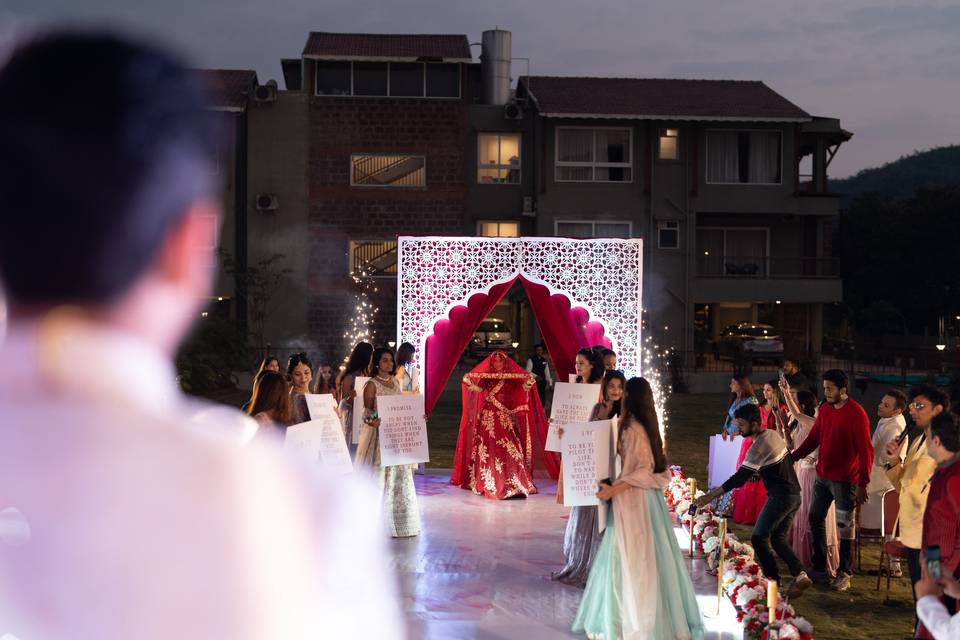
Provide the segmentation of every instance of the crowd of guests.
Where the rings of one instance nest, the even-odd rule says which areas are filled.
[[[896,389],[886,390],[876,408],[877,422],[872,431],[866,410],[849,395],[850,384],[844,371],[828,370],[822,376],[823,401],[817,402],[816,391],[796,369],[795,361],[788,360],[778,379],[768,381],[758,395],[747,377],[736,376],[730,382],[731,400],[722,430],[724,438],[738,434],[743,437],[737,473],[698,500],[699,507],[716,500],[720,512],[742,524],[753,525],[752,542],[760,564],[766,576],[778,578],[777,556],[785,563],[794,577],[786,592],[794,598],[816,583],[837,591],[849,590],[854,569],[854,546],[859,530],[889,531],[883,548],[890,561],[880,569],[895,576],[902,574],[901,561],[906,563],[917,603],[919,638],[955,638],[960,622],[949,618],[956,613],[957,579],[960,562],[960,428],[946,392],[927,384],[913,388],[908,395]],[[896,516],[889,507],[891,491],[899,503]]]
[[[377,398],[386,395],[418,392],[416,371],[409,366],[415,349],[408,343],[402,344],[396,353],[387,346],[374,348],[370,343],[360,342],[355,346],[335,377],[332,364],[325,363],[315,368],[310,358],[304,352],[291,354],[283,371],[276,356],[264,357],[254,378],[251,397],[241,408],[259,424],[254,439],[266,439],[284,435],[286,427],[311,420],[306,399],[307,394],[328,394],[332,396],[350,454],[358,471],[372,474],[380,483],[385,524],[392,537],[411,537],[420,534],[420,522],[413,477],[415,465],[381,466],[379,439],[380,418],[377,412]],[[355,422],[354,415],[358,395],[362,400],[362,414]],[[358,377],[367,379],[361,389],[357,387]]]

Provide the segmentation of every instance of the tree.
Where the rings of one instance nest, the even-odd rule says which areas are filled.
[[[219,253],[225,271],[234,277],[238,294],[245,294],[247,305],[248,333],[261,358],[266,355],[265,332],[266,321],[273,310],[271,303],[280,287],[292,269],[281,266],[286,256],[277,252],[269,257],[260,259],[255,266],[241,266],[228,251],[220,249]]]

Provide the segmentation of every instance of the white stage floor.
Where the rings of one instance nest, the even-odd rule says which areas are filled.
[[[402,600],[410,639],[538,639],[580,637],[569,631],[583,591],[549,579],[550,572],[563,566],[562,539],[569,509],[555,503],[555,483],[542,477],[535,480],[541,493],[525,500],[490,501],[449,484],[449,472],[415,476],[422,517],[422,534],[416,538],[392,540],[393,564],[401,583]],[[725,600],[717,617],[716,577],[706,574],[703,560],[688,561],[710,640],[740,639],[743,627],[737,623],[733,606]],[[675,529],[681,549],[690,543],[684,531]]]

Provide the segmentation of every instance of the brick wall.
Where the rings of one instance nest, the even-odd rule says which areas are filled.
[[[349,240],[387,239],[401,235],[463,235],[471,232],[466,217],[465,151],[469,129],[465,101],[437,100],[396,100],[373,98],[312,98],[309,110],[308,190],[310,251],[308,285],[308,332],[325,350],[336,354],[349,348],[342,334],[350,325],[356,302],[356,288],[349,274]],[[420,154],[426,157],[426,188],[350,187],[350,156],[354,153],[382,153]],[[381,309],[374,327],[379,343],[396,339],[396,279],[378,278],[372,301]]]

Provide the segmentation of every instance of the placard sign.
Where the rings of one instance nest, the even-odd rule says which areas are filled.
[[[612,473],[610,451],[612,445],[611,420],[605,420],[583,423],[566,424],[563,439],[563,466],[564,506],[594,506],[600,502],[596,497],[598,482],[603,479],[612,479]]]
[[[545,445],[545,451],[561,451],[559,429],[569,424],[588,422],[592,411],[599,399],[599,385],[562,383],[557,382],[555,386],[551,409],[551,418]]]
[[[379,429],[379,441],[382,467],[409,464],[415,464],[429,461],[429,453],[424,406],[423,394],[399,394],[401,395],[381,396],[377,398],[377,408],[381,423]]]
[[[339,420],[334,417],[327,416],[288,427],[286,431],[285,442],[286,449],[313,462],[318,462],[334,473],[342,475],[353,472],[353,465],[346,444]]]

